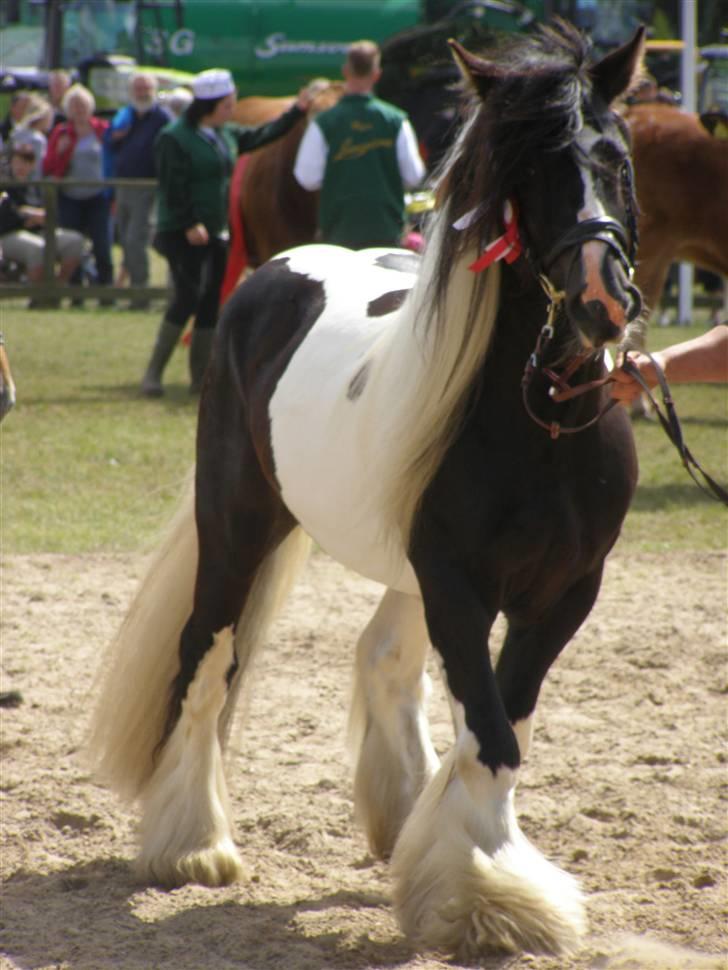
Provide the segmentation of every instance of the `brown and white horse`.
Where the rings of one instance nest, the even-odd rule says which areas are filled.
[[[641,58],[643,35],[594,64],[584,36],[563,21],[485,59],[454,48],[473,93],[466,122],[444,165],[439,201],[422,259],[398,249],[353,251],[323,244],[299,247],[270,260],[239,287],[223,308],[200,402],[195,479],[114,643],[94,722],[93,747],[100,774],[143,809],[139,870],[148,880],[174,887],[190,880],[217,887],[244,875],[227,794],[223,750],[241,681],[311,539],[340,561],[388,588],[356,648],[352,733],[356,757],[354,805],[375,856],[392,859],[394,905],[403,931],[421,948],[479,958],[495,949],[561,953],[577,948],[586,920],[577,882],[544,857],[519,828],[514,797],[542,683],[551,665],[593,608],[606,556],[616,540],[637,480],[636,458],[628,416],[610,403],[602,346],[619,338],[642,304],[629,278],[635,254],[636,218],[626,127],[610,107],[628,88]],[[427,648],[430,642],[441,660],[453,715],[454,743],[441,764],[430,740],[425,712]],[[584,391],[563,401],[550,391],[562,367]],[[490,656],[491,627],[500,612],[509,626],[496,660]]]

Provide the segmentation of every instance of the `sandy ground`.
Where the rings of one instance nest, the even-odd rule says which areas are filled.
[[[251,874],[248,882],[217,891],[192,886],[168,893],[138,884],[129,866],[134,854],[134,818],[89,777],[81,756],[89,692],[98,656],[124,611],[143,565],[137,557],[48,556],[8,557],[2,580],[2,687],[22,691],[22,705],[2,711],[0,967],[154,970],[365,970],[427,970],[461,965],[414,952],[399,934],[389,903],[388,868],[372,860],[353,820],[345,736],[353,645],[378,600],[378,589],[319,555],[313,557],[258,663],[244,731],[232,748],[228,774],[239,843]],[[626,559],[618,553],[610,560],[601,599],[585,626],[553,669],[542,694],[532,755],[522,774],[518,803],[523,830],[549,857],[579,877],[589,895],[590,935],[574,959],[486,956],[479,965],[500,970],[580,970],[726,967],[726,907],[727,670],[725,561],[715,554]],[[437,749],[445,750],[451,737],[446,704],[438,683],[430,708]]]

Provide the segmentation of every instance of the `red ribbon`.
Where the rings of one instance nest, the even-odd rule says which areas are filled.
[[[488,245],[480,256],[468,268],[473,272],[480,272],[498,260],[503,259],[509,264],[515,261],[522,253],[523,249],[518,230],[517,215],[515,203],[507,202],[505,210],[505,232]]]

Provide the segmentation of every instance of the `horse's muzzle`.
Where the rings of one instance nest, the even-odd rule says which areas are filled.
[[[567,312],[591,346],[597,347],[607,342],[619,340],[626,326],[640,314],[642,309],[642,298],[640,292],[633,284],[621,259],[617,258],[611,249],[599,243],[589,243],[584,248],[582,265],[579,274],[579,282],[567,289]],[[579,266],[577,259],[573,268]]]

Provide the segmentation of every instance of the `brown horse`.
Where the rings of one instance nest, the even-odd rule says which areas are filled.
[[[674,105],[656,102],[630,104],[625,116],[632,134],[637,197],[640,209],[639,224],[639,252],[635,280],[649,309],[654,309],[659,302],[671,263],[685,261],[720,274],[728,275],[728,140],[712,137],[702,124],[698,115],[684,112]]]

